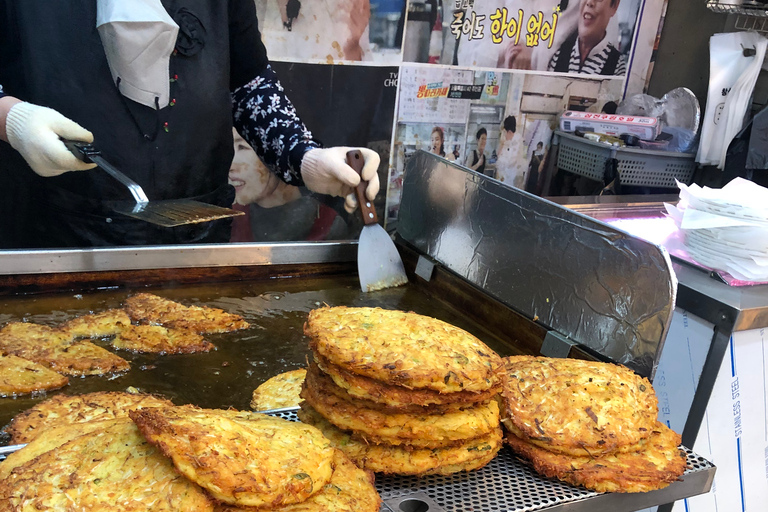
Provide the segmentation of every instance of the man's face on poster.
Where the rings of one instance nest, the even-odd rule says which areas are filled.
[[[606,29],[612,17],[616,14],[619,4],[619,0],[581,0],[578,23],[578,36],[583,41],[588,41],[595,45],[602,40],[606,33]]]
[[[274,192],[280,182],[264,165],[250,146],[238,133],[234,131],[234,145],[235,153],[228,176],[228,181],[235,189],[236,194],[235,203],[242,205],[257,203]]]

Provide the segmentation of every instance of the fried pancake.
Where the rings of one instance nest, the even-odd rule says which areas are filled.
[[[496,401],[491,401],[486,404],[469,407],[463,410],[432,414],[389,413],[363,407],[361,403],[353,398],[341,399],[329,389],[327,385],[319,379],[315,379],[309,371],[300,395],[307,403],[328,420],[342,430],[351,430],[367,441],[376,444],[406,445],[423,448],[437,448],[459,443],[485,435],[500,427],[499,408]]]
[[[130,326],[131,322],[130,318],[124,310],[120,309],[111,309],[103,312],[77,317],[61,325],[59,329],[75,338],[96,338],[110,336],[120,333],[123,328]]]
[[[123,392],[98,392],[74,396],[58,395],[40,403],[14,417],[10,424],[5,429],[7,434],[11,435],[11,444],[29,443],[41,433],[59,426],[82,422],[115,419],[127,416],[130,410],[146,407],[169,407],[174,405],[168,400],[147,394],[135,394]]]
[[[580,485],[599,492],[646,492],[663,488],[675,481],[685,471],[687,464],[686,456],[679,448],[680,436],[661,423],[657,423],[650,436],[634,445],[634,449],[623,453],[607,454],[596,457],[584,456],[575,457],[551,452],[531,444],[508,432],[505,437],[506,442],[514,451],[530,461],[536,471],[548,477],[554,477],[574,485]]]
[[[381,499],[375,488],[372,474],[359,468],[340,451],[336,450],[334,456],[334,470],[330,481],[318,492],[303,502],[272,509],[281,512],[379,512],[381,504]],[[251,511],[255,512],[265,510],[260,508],[246,507],[238,507],[226,505],[216,505],[215,512]]]
[[[470,407],[487,405],[488,401],[471,403],[449,403],[442,405],[433,405],[425,406],[414,404],[403,404],[399,407],[392,407],[384,403],[375,402],[365,398],[359,398],[350,394],[346,389],[337,385],[330,375],[323,373],[317,364],[311,362],[306,373],[312,374],[310,378],[315,382],[319,382],[324,392],[330,393],[345,401],[351,401],[354,405],[366,409],[372,409],[388,414],[412,414],[416,415],[433,414],[443,414],[449,412],[459,412]],[[401,394],[403,399],[407,398],[406,393]]]
[[[145,439],[131,420],[124,418],[103,429],[82,435],[13,469],[9,476],[0,482],[0,511],[53,511],[76,510],[136,512],[150,510],[154,512],[171,511],[209,512],[213,510],[213,504],[199,487],[180,476],[170,461]]]
[[[656,425],[658,411],[657,400],[650,382],[622,366],[592,361],[526,356],[513,356],[504,359],[508,380],[503,391],[504,425],[515,427],[516,433],[531,443],[551,451],[577,456],[610,453],[635,444],[648,437]]]
[[[320,490],[330,481],[333,469],[334,450],[318,430],[310,426],[265,415],[199,409],[191,406],[163,408],[149,408],[131,412],[130,416],[147,439],[173,460],[174,465],[185,476],[203,487],[218,501],[237,506],[260,507],[276,507],[301,502]]]
[[[130,364],[122,358],[88,341],[81,341],[54,351],[51,358],[47,362],[49,367],[53,370],[63,374],[73,376],[100,375],[126,371],[130,369]]]
[[[185,306],[179,303],[148,293],[140,293],[128,298],[125,303],[126,310],[133,320],[143,324],[161,325],[171,328],[191,330],[199,334],[206,334],[228,332],[249,328],[249,324],[239,315],[228,313],[220,309],[203,306]]]
[[[352,435],[337,428],[306,403],[303,403],[298,413],[300,420],[320,429],[333,445],[341,450],[360,467],[380,473],[406,475],[429,475],[436,474],[445,475],[465,471],[469,471],[483,467],[495,457],[502,445],[502,431],[500,427],[486,435],[457,446],[446,448],[409,450],[394,446],[370,444],[356,440]]]
[[[330,362],[351,372],[387,384],[413,389],[430,389],[443,394],[461,391],[482,392],[497,386],[501,378],[502,361],[499,356],[480,340],[465,331],[440,320],[412,313],[372,308],[327,307],[311,311],[303,330],[310,339],[310,348]]]
[[[62,374],[75,376],[88,375],[98,375],[129,370],[129,362],[104,349],[86,341],[73,343],[72,335],[64,331],[37,324],[22,322],[12,322],[0,330],[0,352],[15,355],[36,362]]]
[[[306,369],[302,368],[282,373],[275,376],[269,379],[257,387],[253,392],[251,404],[251,408],[257,411],[262,411],[287,407],[297,406],[301,400],[299,396],[302,384],[306,375]]]
[[[208,352],[217,348],[213,344],[207,341],[200,335],[192,331],[179,329],[171,329],[157,325],[129,325],[120,332],[110,344],[113,348],[142,353],[173,354],[185,354],[203,352]]]
[[[68,383],[68,378],[32,361],[12,355],[0,356],[0,396],[7,397],[61,388]]]
[[[314,354],[314,359],[320,369],[332,378],[335,384],[346,391],[350,396],[379,403],[392,409],[409,410],[414,410],[414,407],[433,406],[449,409],[460,407],[465,407],[470,404],[487,402],[501,391],[501,381],[497,386],[481,392],[461,391],[443,394],[427,389],[410,389],[400,386],[388,385],[372,379],[345,370],[339,366],[331,363],[318,354]]]
[[[38,436],[27,444],[21,449],[9,454],[4,461],[0,462],[0,480],[5,479],[11,472],[13,468],[20,466],[30,460],[42,454],[55,449],[73,439],[80,436],[94,431],[103,429],[107,426],[114,424],[115,420],[107,420],[103,421],[92,421],[62,425],[45,431],[44,435]]]

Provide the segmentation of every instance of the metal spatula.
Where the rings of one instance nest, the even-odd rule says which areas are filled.
[[[134,199],[135,203],[118,204],[112,208],[118,213],[160,226],[171,227],[211,221],[223,218],[244,215],[244,212],[187,199],[150,201],[140,186],[104,159],[99,151],[91,144],[72,141],[63,141],[70,151],[79,159],[88,163],[92,162],[96,164],[104,171],[127,187]]]
[[[368,182],[361,180],[355,191],[359,207],[365,225],[360,234],[358,245],[358,270],[361,288],[364,293],[391,287],[399,286],[408,282],[402,260],[393,241],[383,227],[379,225],[377,216],[373,203],[366,198],[365,193]],[[347,163],[359,174],[363,171],[364,160],[361,152],[356,150],[347,152]]]

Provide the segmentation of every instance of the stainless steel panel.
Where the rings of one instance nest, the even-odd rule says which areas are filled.
[[[356,261],[357,242],[291,242],[290,243],[226,244],[126,247],[61,250],[16,250],[0,251],[0,275],[37,274],[59,272],[81,272],[131,270],[259,265],[327,263]]]
[[[627,365],[641,374],[652,378],[671,318],[677,286],[669,257],[664,249],[622,232],[606,224],[484,176],[425,152],[419,152],[410,159],[405,173],[398,225],[399,234],[418,249],[519,312],[612,360]]]

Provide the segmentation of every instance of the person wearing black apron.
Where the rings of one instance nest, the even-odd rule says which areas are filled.
[[[480,127],[476,133],[477,148],[473,150],[468,156],[465,162],[465,166],[473,170],[482,174],[485,174],[486,159],[484,152],[487,141],[487,131],[484,127]]]
[[[232,126],[250,143],[272,171],[288,184],[303,185],[316,192],[347,197],[350,210],[356,204],[349,195],[361,178],[343,162],[349,147],[321,148],[299,118],[270,66],[262,43],[253,0],[206,1],[202,0],[72,0],[65,2],[32,2],[21,0],[0,0],[0,248],[70,247],[210,242],[228,242],[231,219],[165,229],[114,213],[111,204],[132,199],[126,188],[107,174],[77,160],[62,144],[60,137],[94,143],[107,160],[139,184],[151,200],[189,198],[229,208],[235,193],[226,181],[233,154]],[[362,147],[365,159],[364,178],[370,180],[366,195],[372,200],[378,191],[378,155]]]

